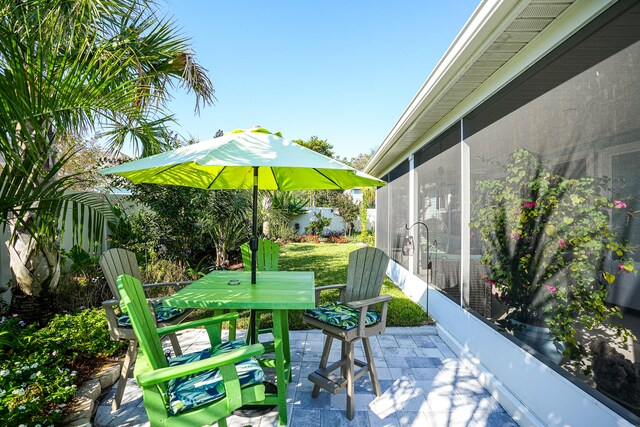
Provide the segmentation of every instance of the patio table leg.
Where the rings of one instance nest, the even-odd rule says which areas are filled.
[[[251,308],[250,313],[249,323],[247,333],[247,342],[250,344],[254,344],[258,343],[258,339],[259,329],[257,322],[257,314],[256,310],[252,309]]]
[[[292,378],[290,346],[289,328],[288,317],[288,313],[285,309],[281,320],[282,334],[284,359],[286,372],[288,373],[287,380],[289,382],[291,382]]]
[[[222,323],[217,323],[219,324],[207,325],[205,326],[209,339],[212,344],[220,344],[222,341]],[[216,316],[223,314],[224,310],[217,309],[213,311],[213,315]]]
[[[280,425],[287,425],[287,416],[286,401],[288,378],[287,373],[287,367],[289,351],[288,346],[289,341],[288,330],[287,310],[273,310],[274,342],[274,346],[276,361],[277,391],[277,397],[279,416],[279,421]]]

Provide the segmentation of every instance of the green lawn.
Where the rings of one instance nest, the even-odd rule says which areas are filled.
[[[321,244],[291,243],[281,247],[279,266],[280,270],[315,271],[316,286],[321,286],[339,283],[346,283],[348,258],[349,253],[359,247],[355,244]],[[395,297],[390,301],[387,319],[387,326],[418,326],[426,323],[428,318],[424,311],[416,304],[407,298],[389,279],[385,279],[381,293],[391,295]],[[307,326],[302,323],[302,311],[291,311],[289,315],[290,329],[303,329]],[[320,304],[338,299],[338,291],[327,291],[322,293]],[[246,313],[239,321],[238,328],[246,328],[247,324]]]

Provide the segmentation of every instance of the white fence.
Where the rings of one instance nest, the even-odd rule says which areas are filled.
[[[306,214],[298,215],[291,220],[290,225],[293,229],[297,229],[299,235],[304,234],[305,229],[311,221],[315,219],[314,213],[320,212],[323,217],[331,219],[331,225],[324,230],[326,232],[344,232],[346,229],[344,221],[341,217],[334,213],[334,209],[326,207],[311,207]],[[375,230],[375,209],[367,209],[367,229],[371,230]],[[354,224],[354,231],[359,232],[361,228],[361,223],[359,215]]]

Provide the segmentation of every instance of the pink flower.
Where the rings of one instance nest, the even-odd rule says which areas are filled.
[[[516,240],[520,240],[521,238],[522,237],[518,234],[513,232],[512,231],[509,235],[510,238]]]
[[[516,215],[520,215],[521,214],[521,210],[519,209],[518,208],[515,212]]]
[[[559,246],[562,247],[566,247],[567,245],[564,239],[560,239],[559,242]]]
[[[57,351],[54,350],[51,354],[53,355],[51,356],[55,356],[53,357],[57,356],[58,352],[57,354]]]
[[[557,288],[554,286],[548,285],[544,285],[544,287],[551,295],[555,295],[557,292]]]
[[[495,286],[496,284],[496,282],[495,281],[487,280],[486,283],[490,286]]]
[[[528,202],[524,202],[523,205],[526,208],[531,208],[536,207],[537,203],[534,201],[526,201]]]
[[[614,200],[613,203],[615,208],[622,209],[627,208],[627,204],[624,201],[620,200]]]
[[[624,265],[622,264],[618,264],[618,271],[625,271],[626,269]]]

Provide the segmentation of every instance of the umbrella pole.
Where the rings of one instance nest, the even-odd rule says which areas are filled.
[[[257,256],[256,258],[258,247],[257,231],[258,189],[258,167],[254,166],[253,169],[253,190],[252,235],[250,239],[250,248],[252,253],[251,264],[251,283],[256,285]]]

